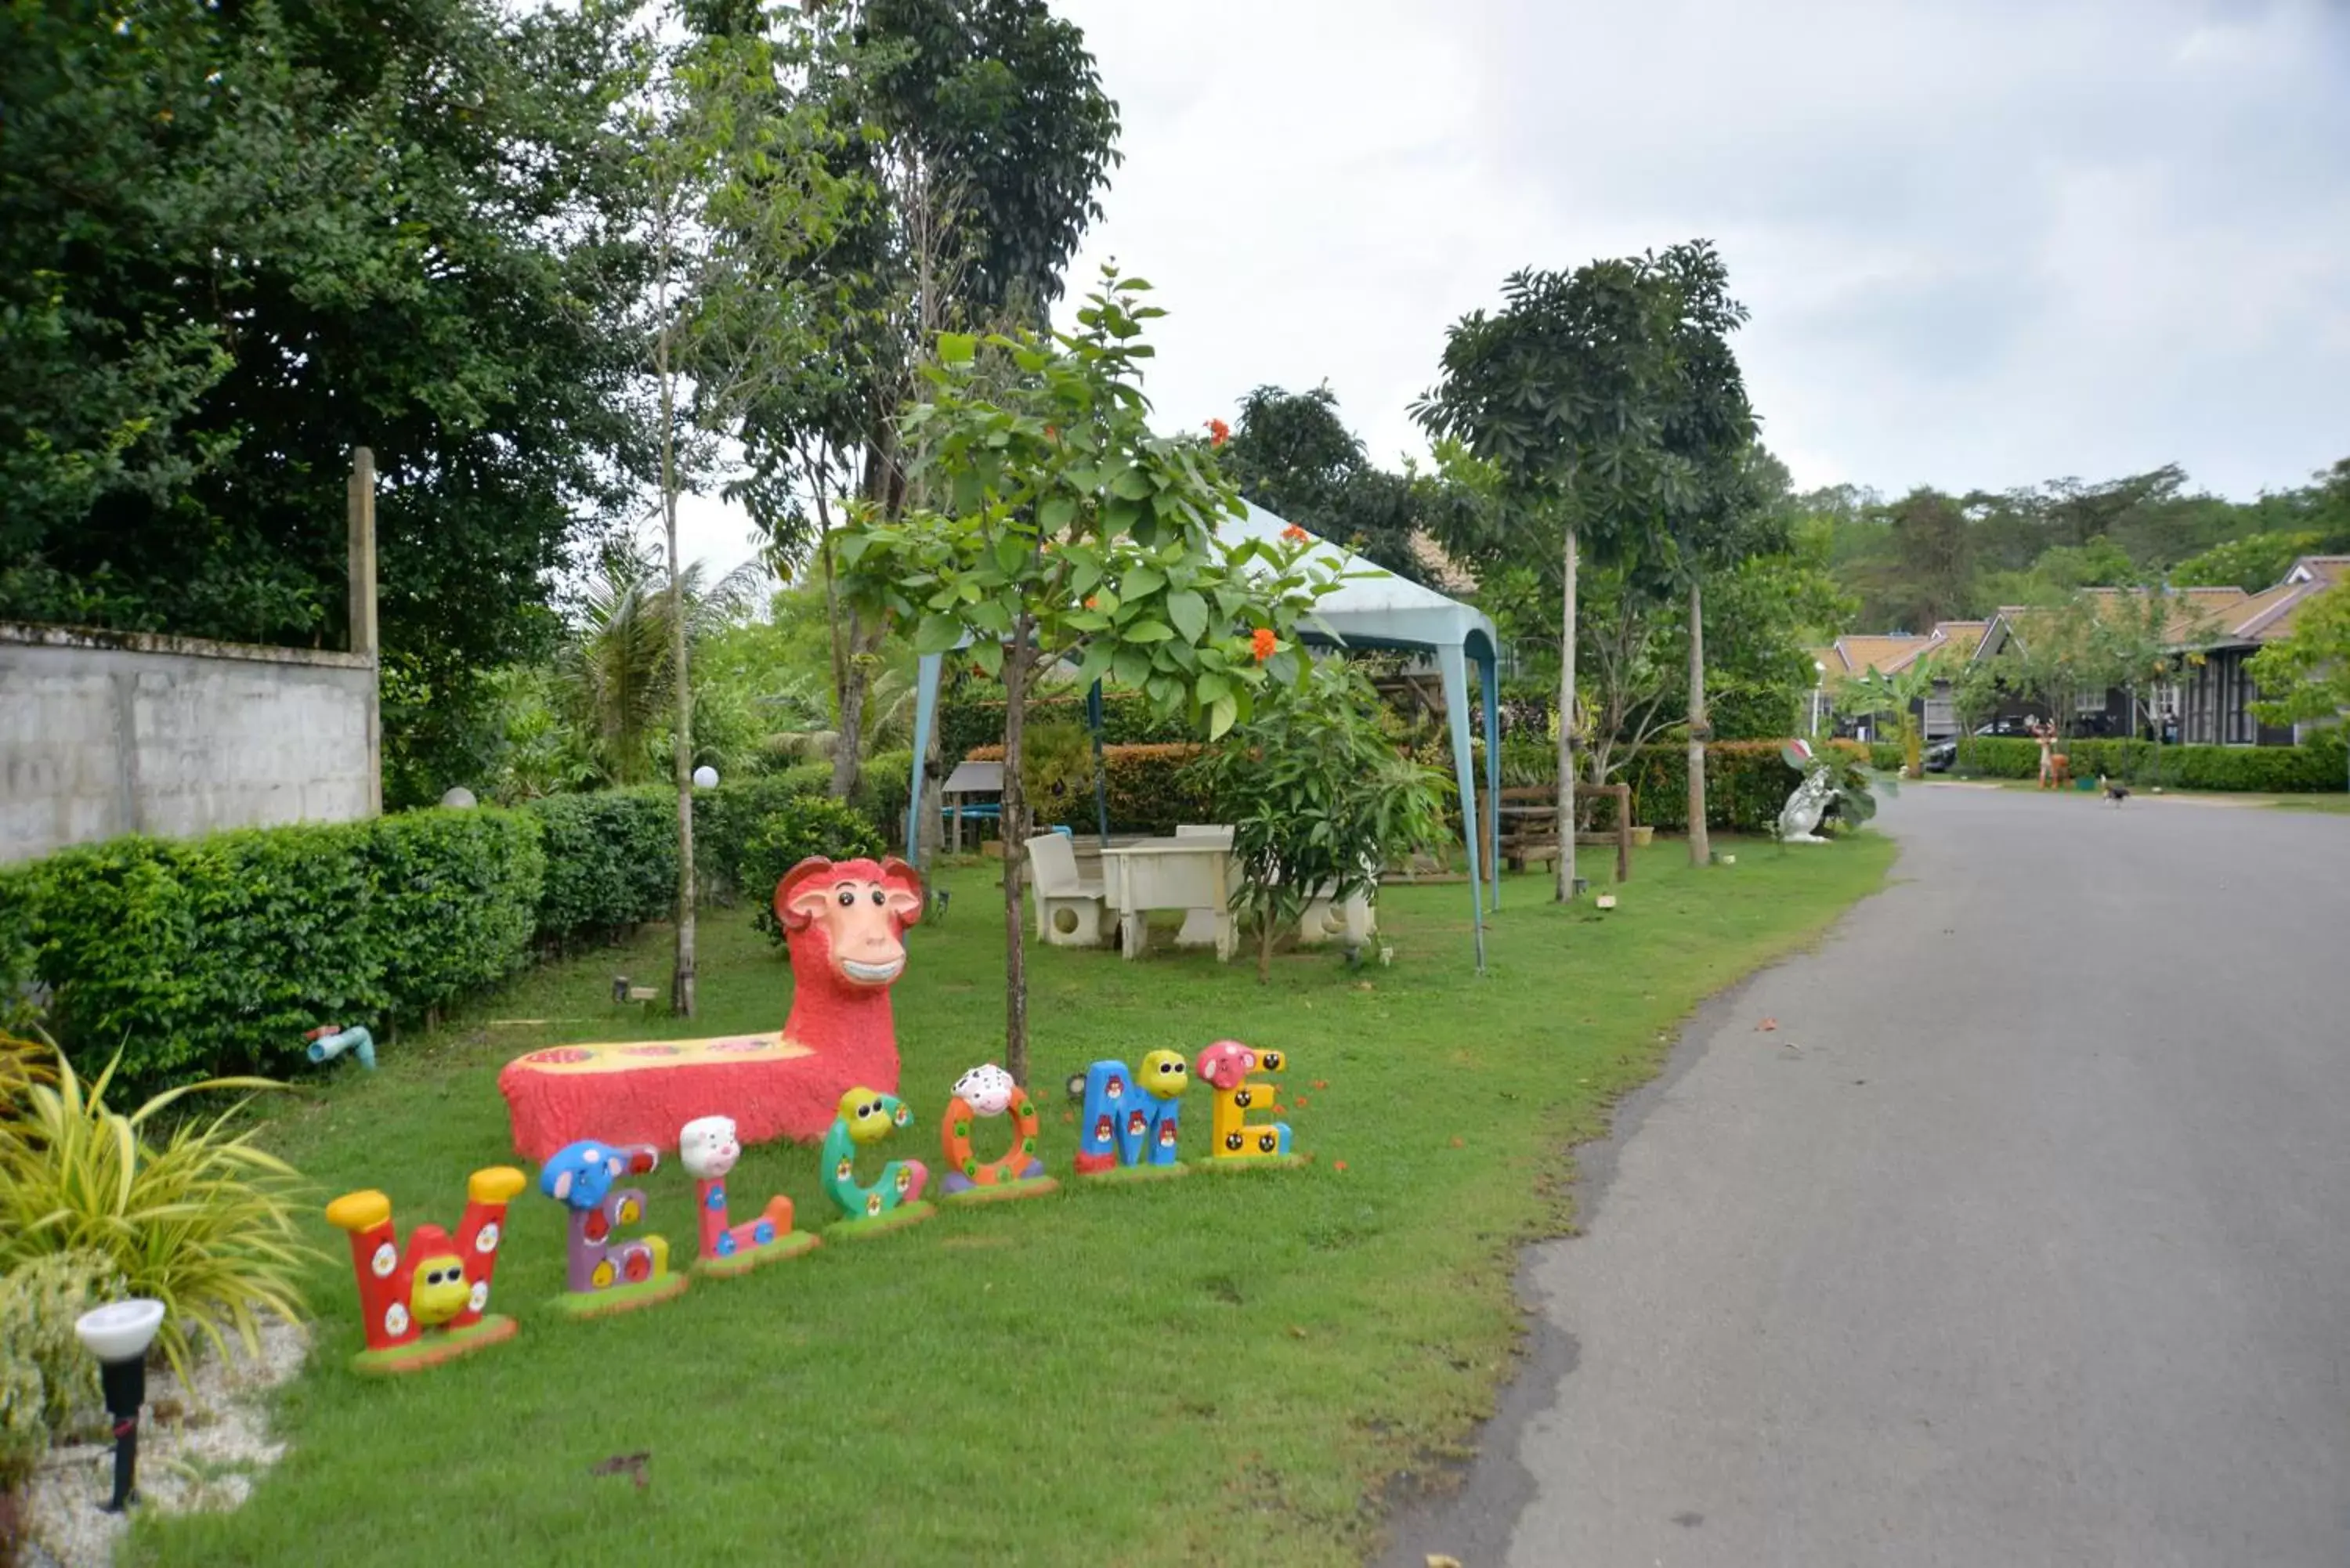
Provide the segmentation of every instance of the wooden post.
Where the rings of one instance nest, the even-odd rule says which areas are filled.
[[[1615,880],[1619,884],[1628,881],[1630,869],[1630,852],[1632,845],[1632,825],[1630,821],[1630,785],[1620,783],[1608,786],[1616,804],[1617,864]]]
[[[349,651],[367,657],[375,666],[368,706],[366,742],[370,815],[381,813],[380,661],[378,626],[377,566],[375,535],[375,464],[369,447],[355,447],[348,482],[347,524]]]

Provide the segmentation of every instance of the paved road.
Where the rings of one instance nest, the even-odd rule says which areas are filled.
[[[1527,1274],[1543,1318],[1528,1375],[1512,1391],[1459,1505],[1402,1524],[1393,1561],[1418,1568],[1427,1552],[1533,1568],[1952,1565],[1956,1568],[2306,1568],[2350,1563],[2350,818],[2136,798],[2116,811],[2095,801],[1943,786],[1908,789],[1882,817],[1903,847],[1893,888],[1854,911],[1819,951],[1767,972],[1700,1015],[1665,1076],[1627,1106],[1616,1139],[1588,1159],[1585,1235],[1536,1250]]]

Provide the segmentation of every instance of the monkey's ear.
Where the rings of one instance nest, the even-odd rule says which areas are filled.
[[[574,1172],[567,1170],[558,1174],[556,1179],[552,1195],[557,1201],[567,1201],[574,1181]]]
[[[813,879],[824,877],[833,869],[833,861],[821,856],[806,857],[786,873],[777,885],[773,904],[778,919],[786,931],[797,931],[806,928],[827,895],[827,886],[815,885]]]
[[[920,874],[910,865],[895,857],[883,860],[881,880],[886,895],[888,909],[901,929],[919,922],[924,902],[923,888]]]

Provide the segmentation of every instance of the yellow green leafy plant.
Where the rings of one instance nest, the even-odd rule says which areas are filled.
[[[296,1321],[303,1314],[301,1278],[321,1254],[302,1241],[296,1216],[306,1198],[297,1171],[254,1144],[255,1128],[232,1126],[252,1097],[249,1093],[211,1118],[165,1115],[188,1096],[211,1091],[269,1091],[283,1085],[249,1076],[214,1079],[166,1090],[125,1115],[105,1101],[120,1054],[86,1085],[62,1054],[52,1049],[54,1081],[24,1086],[0,1117],[0,1272],[64,1251],[94,1254],[118,1272],[123,1292],[161,1301],[167,1311],[158,1346],[184,1383],[193,1338],[200,1334],[225,1355],[229,1332],[255,1354],[264,1314]]]

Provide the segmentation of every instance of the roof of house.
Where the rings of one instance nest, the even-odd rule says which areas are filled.
[[[2331,587],[2350,581],[2350,556],[2313,556],[2296,559],[2282,582],[2255,594],[2235,586],[2195,586],[2170,589],[2164,595],[2164,640],[2173,648],[2204,649],[2265,644],[2289,635],[2302,606]],[[1937,635],[1959,635],[1961,628],[1981,627],[1971,658],[1994,651],[2036,615],[2052,613],[2043,607],[2002,606],[1988,623],[1946,622],[1938,627]],[[2146,588],[2093,587],[2084,591],[2101,616],[2117,615],[2126,605],[2145,603]],[[1923,648],[1912,651],[1903,664],[1918,657]]]
[[[1929,633],[1847,634],[1829,647],[1812,650],[1814,659],[1827,674],[1853,678],[1873,671],[1888,674],[1905,670],[1921,659],[1939,656],[1943,649],[1962,649],[1966,658],[1973,657],[1991,623],[1981,620],[1941,621]]]

